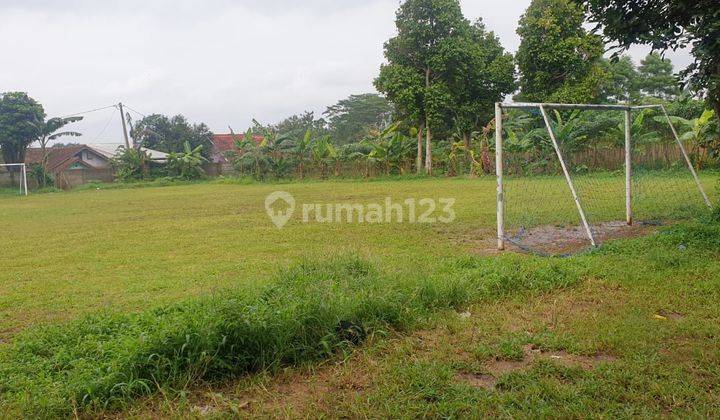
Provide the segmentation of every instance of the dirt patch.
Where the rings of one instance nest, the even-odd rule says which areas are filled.
[[[662,309],[657,312],[657,313],[655,317],[659,319],[663,319],[663,320],[667,319],[675,321],[679,321],[685,318],[683,317],[686,317],[682,314],[677,312],[669,311]]]
[[[544,360],[553,362],[569,368],[579,368],[590,371],[600,364],[611,362],[617,360],[612,356],[603,354],[599,354],[592,356],[583,356],[571,354],[564,351],[545,351],[533,345],[526,345],[523,349],[524,355],[523,359],[515,361],[503,360],[494,360],[486,365],[486,369],[496,378],[509,373],[526,370],[535,362]]]
[[[464,383],[472,387],[485,389],[489,390],[493,390],[498,380],[494,377],[495,376],[470,373],[459,373],[455,376],[456,382]]]
[[[526,230],[522,229],[508,233],[508,249],[518,251],[528,251],[553,255],[558,255],[575,253],[591,248],[591,243],[583,226],[542,226]],[[591,227],[597,244],[599,245],[611,240],[643,236],[653,233],[658,227],[652,224],[637,223],[631,226],[621,221],[614,221],[595,224]]]

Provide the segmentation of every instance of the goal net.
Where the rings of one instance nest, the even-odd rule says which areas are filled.
[[[651,105],[646,106],[520,103],[516,104],[496,104],[496,162],[498,178],[498,247],[549,255],[568,254],[599,245],[610,239],[639,235],[657,225],[668,224],[700,214],[712,206],[706,192],[713,179],[697,168],[692,156],[664,107]]]
[[[27,172],[25,164],[0,164],[0,195],[27,195],[28,193]]]

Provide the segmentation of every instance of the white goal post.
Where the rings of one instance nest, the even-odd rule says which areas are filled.
[[[503,142],[503,109],[538,109],[542,116],[553,147],[559,160],[565,180],[572,195],[585,232],[592,246],[597,246],[596,239],[588,222],[584,208],[576,189],[547,114],[547,109],[560,110],[585,110],[608,111],[624,111],[624,126],[625,142],[624,146],[625,164],[625,195],[626,221],[628,225],[633,225],[632,190],[632,138],[631,134],[632,120],[632,111],[653,108],[661,110],[668,124],[686,164],[705,203],[711,209],[712,205],[704,190],[696,171],[681,139],[678,134],[667,111],[663,105],[642,105],[638,106],[622,105],[576,104],[538,103],[499,103],[495,103],[496,140],[497,210],[497,228],[498,250],[504,250],[506,241],[505,222],[505,202]]]
[[[14,164],[0,164],[0,167],[10,168],[17,167],[21,168],[20,172],[22,176],[22,179],[20,183],[20,195],[28,195],[27,173],[26,164],[24,163],[16,163]]]

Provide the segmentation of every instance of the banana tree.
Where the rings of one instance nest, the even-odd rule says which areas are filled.
[[[44,175],[37,178],[42,182],[42,186],[45,187],[49,178],[47,175],[48,171],[47,164],[49,154],[46,148],[50,142],[63,137],[79,137],[83,134],[73,131],[61,131],[66,125],[80,121],[84,118],[81,116],[60,118],[58,117],[49,119],[45,121],[41,121],[37,126],[38,135],[36,140],[40,144],[42,155],[41,168]]]
[[[311,154],[313,162],[320,168],[322,178],[326,178],[328,165],[336,160],[337,154],[335,149],[331,141],[331,138],[328,134],[314,139],[311,144]]]
[[[305,175],[305,164],[312,150],[312,131],[309,129],[307,129],[303,136],[299,138],[295,143],[293,150],[293,152],[297,161],[297,167],[300,178],[303,179]]]
[[[696,169],[700,170],[707,162],[711,158],[716,158],[720,157],[720,133],[717,127],[717,123],[714,118],[715,114],[713,110],[705,110],[700,117],[690,120],[679,117],[670,117],[674,125],[679,126],[680,136],[680,140],[690,144],[690,155],[695,161]]]
[[[231,133],[239,151],[235,159],[235,164],[244,172],[244,168],[250,168],[256,180],[263,179],[266,175],[269,164],[268,149],[268,140],[265,136],[260,142],[255,142],[253,129],[251,128],[246,131],[243,138],[239,138],[231,129]]]
[[[168,156],[168,163],[167,161],[168,170],[180,179],[189,180],[200,179],[206,174],[202,167],[203,163],[207,161],[202,155],[203,146],[200,145],[193,149],[191,147],[189,142],[185,140],[184,147],[184,151],[179,153],[170,153]]]

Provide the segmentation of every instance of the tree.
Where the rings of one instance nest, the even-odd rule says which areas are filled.
[[[690,144],[690,154],[693,159],[698,170],[700,170],[707,162],[709,158],[716,158],[720,157],[720,136],[717,125],[712,123],[715,122],[713,110],[706,110],[700,117],[690,120],[679,117],[670,117],[674,125],[679,126],[680,136],[680,140]],[[658,121],[662,122],[665,117],[657,117]]]
[[[143,118],[135,124],[131,132],[131,136],[137,144],[147,148],[167,153],[184,153],[184,143],[189,143],[192,150],[201,145],[203,157],[208,157],[212,149],[212,138],[213,134],[204,123],[196,124],[190,124],[184,116],[178,115],[171,118],[160,114],[153,114]]]
[[[111,163],[116,169],[116,175],[122,182],[128,182],[137,181],[148,178],[149,174],[150,158],[144,150],[140,150],[133,148],[126,148],[123,146],[118,154],[112,159]]]
[[[602,31],[607,40],[615,42],[616,54],[628,49],[634,44],[650,44],[654,51],[665,51],[690,45],[695,61],[680,74],[699,92],[704,92],[706,99],[720,118],[720,43],[716,40],[720,39],[720,3],[716,0],[683,0],[661,1],[639,0],[632,1],[620,0],[573,0],[578,3],[584,5],[592,20],[597,24],[595,31]]]
[[[681,93],[679,86],[679,79],[674,73],[672,61],[662,58],[658,53],[652,52],[642,60],[639,68],[638,87],[641,91],[647,95],[667,100],[671,100]]]
[[[639,100],[641,95],[639,84],[639,74],[631,57],[624,55],[616,60],[601,59],[601,65],[604,70],[609,76],[601,89],[600,98],[602,102],[622,102],[631,103]]]
[[[471,149],[470,144],[473,132],[481,131],[494,117],[494,104],[517,89],[515,66],[513,56],[506,52],[493,32],[487,32],[482,21],[478,20],[469,30],[469,36],[454,44],[457,48],[444,50],[445,71],[453,97],[452,115],[455,131],[460,134],[463,144],[463,150],[472,166]]]
[[[313,111],[307,111],[302,114],[291,116],[273,125],[263,126],[257,123],[255,127],[260,129],[264,132],[279,136],[290,136],[296,138],[303,135],[309,128],[314,133],[318,135],[323,135],[328,134],[327,123],[324,119],[316,119]]]
[[[0,146],[4,162],[8,164],[24,162],[27,147],[38,138],[45,115],[43,106],[23,92],[8,92],[0,95]]]
[[[582,9],[570,0],[534,0],[521,18],[517,32],[522,39],[516,57],[520,73],[520,100],[536,102],[571,102],[580,103],[597,101],[606,75],[599,63],[604,51],[604,46],[600,37],[590,34],[583,28],[584,16]]]
[[[469,35],[470,25],[463,15],[458,0],[406,0],[400,7],[397,13],[396,20],[398,35],[385,43],[384,51],[387,63],[382,66],[379,77],[375,81],[376,88],[387,96],[400,111],[400,117],[416,123],[420,128],[418,136],[418,151],[422,148],[421,140],[423,129],[425,133],[425,170],[429,175],[432,171],[432,133],[435,128],[442,129],[447,123],[453,101],[453,97],[449,85],[448,73],[443,52],[453,48]],[[423,156],[418,152],[418,165]]]
[[[205,174],[205,172],[202,167],[203,163],[207,161],[201,154],[203,146],[198,146],[193,149],[187,141],[184,144],[184,151],[180,153],[171,152],[168,156],[167,166],[168,170],[172,175],[184,180],[193,180],[202,178]]]
[[[324,114],[329,120],[329,129],[334,139],[335,143],[341,145],[361,141],[371,129],[382,129],[392,121],[393,113],[393,107],[385,98],[372,93],[357,95],[352,95],[327,108]]]
[[[82,133],[71,131],[59,131],[68,124],[77,122],[82,120],[83,116],[72,116],[74,117],[52,118],[46,121],[44,120],[37,125],[38,133],[37,140],[41,146],[42,156],[42,161],[40,166],[45,175],[41,176],[36,173],[36,179],[41,180],[38,185],[46,186],[49,178],[48,174],[47,161],[48,157],[47,146],[49,142],[65,136],[72,137],[80,137]]]

